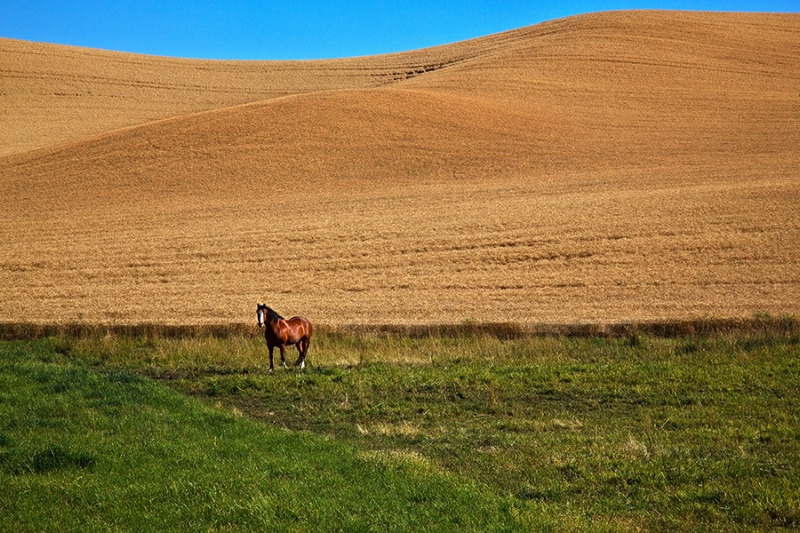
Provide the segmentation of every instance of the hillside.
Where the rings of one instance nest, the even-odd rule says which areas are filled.
[[[800,312],[800,41],[800,16],[657,12],[612,12],[568,18],[466,42],[401,54],[314,62],[220,62],[166,59],[0,40],[3,73],[0,175],[4,189],[0,217],[0,320],[194,323],[251,321],[256,301],[266,301],[285,314],[303,313],[322,323],[435,323],[464,321],[563,322],[646,320]]]
[[[194,112],[210,110],[289,95],[328,90],[378,87],[460,61],[483,50],[481,39],[443,47],[382,56],[319,61],[204,61],[139,55],[0,38],[0,100],[4,111],[3,128],[0,132],[0,156],[35,149],[89,135]]]

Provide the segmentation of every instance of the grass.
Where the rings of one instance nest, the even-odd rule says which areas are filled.
[[[60,341],[31,341],[0,343],[0,531],[102,531],[115,530],[182,531],[215,530],[290,531],[325,530],[462,530],[507,529],[515,523],[507,500],[481,494],[478,484],[442,472],[425,461],[390,454],[366,453],[353,446],[307,432],[287,431],[181,395],[154,381],[111,367],[95,370],[62,354]]]
[[[146,510],[145,493],[167,493],[172,506],[190,505],[201,527],[223,527],[234,519],[214,513],[210,492],[227,502],[241,502],[241,493],[273,491],[281,502],[297,500],[280,496],[302,478],[313,486],[302,488],[307,507],[290,507],[302,525],[333,524],[348,530],[392,525],[399,530],[439,528],[600,531],[752,531],[792,529],[800,526],[800,343],[797,331],[660,338],[636,332],[617,338],[518,337],[505,339],[483,333],[407,336],[348,331],[321,333],[308,354],[311,367],[304,372],[282,369],[269,376],[262,341],[244,336],[177,338],[109,335],[65,336],[3,346],[25,354],[27,387],[5,395],[0,408],[26,409],[39,415],[17,419],[50,420],[25,430],[2,428],[5,474],[18,483],[60,475],[59,487],[106,475],[114,450],[101,451],[95,439],[82,436],[94,424],[109,444],[163,431],[156,461],[147,448],[137,451],[145,459],[120,463],[113,469],[128,480],[148,480],[137,505]],[[155,409],[145,394],[101,409],[133,411],[100,424],[94,403],[103,387],[151,391],[169,404],[157,418],[137,426],[140,416]],[[365,510],[373,491],[349,486],[354,483],[383,493],[384,485],[372,478],[375,470],[399,476],[387,487],[402,487],[377,507]],[[254,505],[252,496],[244,498],[248,521],[235,525],[296,524]],[[74,394],[84,398],[79,433],[64,441],[57,426],[73,416]],[[112,515],[131,489],[123,480],[107,486],[106,512]],[[299,472],[312,472],[311,478],[329,475],[344,486],[329,492]],[[195,467],[182,482],[166,473],[163,464]],[[227,455],[213,451],[223,435],[238,443]],[[377,511],[379,522],[358,523],[353,516]],[[52,403],[45,408],[30,407],[43,390]],[[428,514],[405,520],[406,506]],[[194,494],[188,482],[196,477],[203,488]],[[56,496],[57,508],[76,498]],[[77,375],[88,382],[64,388]],[[140,376],[158,379],[184,396]],[[115,395],[103,392],[103,403],[112,402]],[[343,503],[359,511],[336,511]],[[423,493],[426,505],[412,505]],[[29,488],[41,498],[42,486]],[[193,414],[169,414],[186,409]]]

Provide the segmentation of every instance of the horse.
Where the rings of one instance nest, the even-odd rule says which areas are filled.
[[[282,367],[286,368],[285,351],[287,345],[296,345],[299,353],[295,366],[299,365],[301,369],[305,369],[305,360],[312,334],[312,325],[309,320],[301,316],[293,317],[287,320],[265,304],[257,304],[258,327],[265,327],[265,337],[269,351],[270,368],[269,372],[273,372],[273,350],[276,345],[280,349]]]

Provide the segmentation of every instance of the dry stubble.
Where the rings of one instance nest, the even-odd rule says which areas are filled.
[[[6,143],[0,169],[5,190],[0,224],[3,258],[0,265],[1,320],[198,323],[251,321],[255,302],[266,301],[285,314],[302,313],[321,323],[602,322],[797,313],[800,296],[800,183],[799,16],[650,13],[614,13],[568,19],[465,43],[402,55],[358,59],[358,75],[336,63],[260,63],[265,91],[207,105],[218,109],[201,113],[160,100],[158,117],[179,116],[107,133],[117,122],[88,120],[76,125],[70,142],[27,152]],[[202,101],[232,64],[203,63],[209,75],[192,78]],[[112,70],[97,82],[108,91],[119,74]],[[39,136],[40,123],[25,133],[49,142],[63,133]],[[144,117],[130,110],[127,121],[138,124]]]

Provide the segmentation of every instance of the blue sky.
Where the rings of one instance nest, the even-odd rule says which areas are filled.
[[[624,9],[677,9],[723,11],[800,12],[800,0],[581,0],[569,2],[562,0],[404,0],[391,2],[382,0],[317,0],[295,1],[215,0],[182,1],[162,0],[68,1],[0,0],[0,37],[12,38],[166,56],[218,59],[305,59],[361,56],[415,49],[477,37],[580,13]]]

